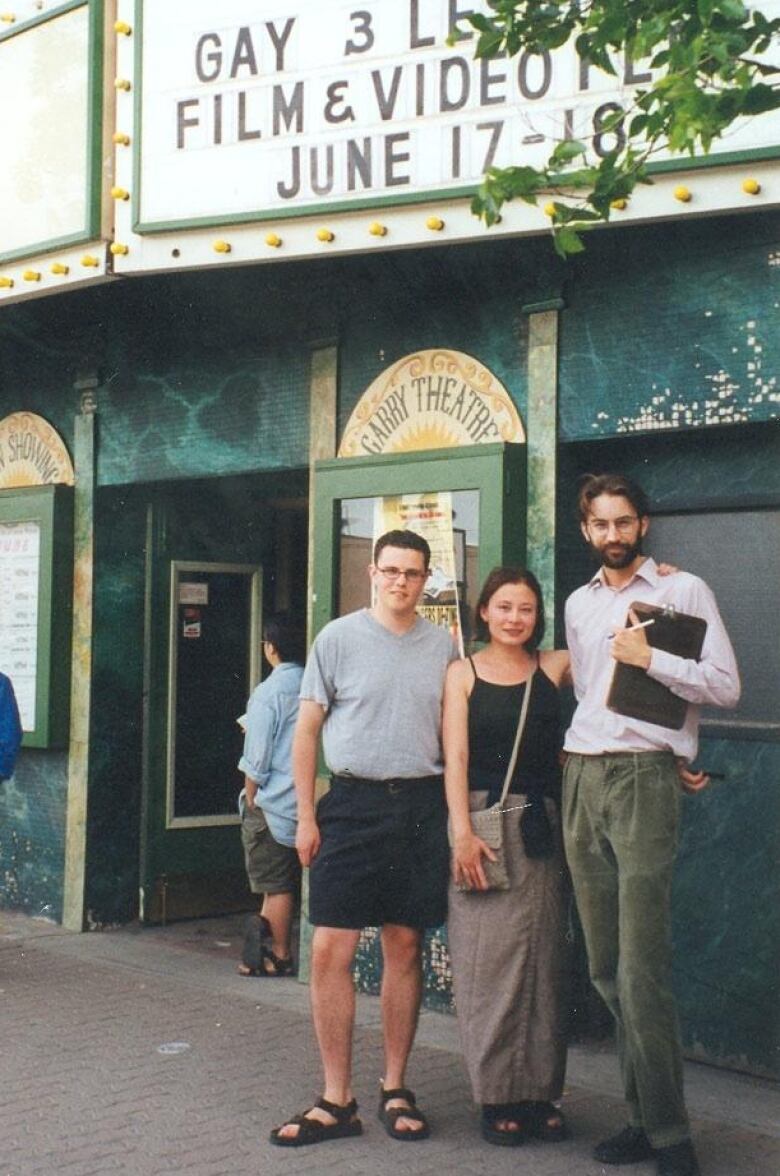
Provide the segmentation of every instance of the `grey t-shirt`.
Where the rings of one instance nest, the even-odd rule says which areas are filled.
[[[323,748],[330,772],[372,779],[409,778],[442,774],[441,721],[444,678],[449,662],[457,656],[450,634],[420,617],[409,631],[397,636],[380,624],[366,608],[330,622],[317,636],[309,654],[301,685],[301,699],[314,701],[328,708],[323,729]]]

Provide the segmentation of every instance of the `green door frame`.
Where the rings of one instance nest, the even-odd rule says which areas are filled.
[[[251,674],[256,678],[260,668],[256,656],[260,644],[262,601],[262,565],[246,559],[247,552],[214,531],[208,531],[207,542],[182,533],[171,520],[171,509],[164,494],[149,504],[147,522],[143,782],[139,874],[139,904],[141,921],[154,923],[236,909],[248,909],[249,902],[237,816],[177,821],[170,819],[169,805],[171,676],[176,664],[171,651],[176,604],[173,593],[174,572],[198,566],[213,571],[220,567],[241,568],[251,579],[252,604],[249,637]],[[236,795],[242,781],[235,771]],[[256,682],[247,682],[247,697]]]
[[[335,614],[337,562],[335,538],[338,533],[338,505],[343,499],[451,490],[478,490],[480,495],[479,520],[479,574],[481,583],[492,567],[504,563],[522,563],[525,557],[526,535],[527,470],[525,444],[491,443],[475,446],[356,458],[323,460],[315,464],[314,528],[313,637]]]

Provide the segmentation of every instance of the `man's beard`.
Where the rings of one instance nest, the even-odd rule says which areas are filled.
[[[600,549],[591,545],[594,553],[605,567],[612,570],[619,570],[630,566],[638,556],[642,554],[642,538],[638,537],[635,543],[631,544],[620,542],[611,543]]]

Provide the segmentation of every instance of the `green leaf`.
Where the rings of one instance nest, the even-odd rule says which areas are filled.
[[[564,140],[557,144],[550,157],[550,162],[555,164],[564,163],[586,153],[586,145],[580,141],[576,140]]]
[[[581,239],[576,230],[568,226],[554,229],[553,238],[554,246],[559,255],[564,258],[568,256],[583,252],[585,247]]]
[[[741,114],[746,115],[755,115],[780,108],[780,91],[759,82],[745,95],[741,104]]]
[[[716,10],[730,21],[741,22],[745,20],[748,16],[748,12],[741,0],[715,0],[713,7]]]
[[[475,58],[492,58],[500,51],[503,41],[503,37],[500,32],[488,31],[481,34],[478,40],[475,52]]]

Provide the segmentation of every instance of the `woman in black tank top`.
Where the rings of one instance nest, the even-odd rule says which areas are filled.
[[[560,835],[559,806],[561,733],[558,687],[568,676],[568,656],[564,651],[536,654],[544,629],[542,592],[534,576],[520,568],[497,568],[488,576],[477,607],[477,635],[488,642],[478,653],[450,667],[445,692],[444,723],[445,775],[453,838],[453,876],[472,888],[465,892],[450,886],[448,928],[454,992],[466,1062],[475,1100],[482,1108],[481,1134],[489,1142],[512,1147],[530,1136],[550,1142],[564,1138],[567,1132],[561,1111],[554,1103],[562,1093],[565,1065],[566,961],[565,912],[568,888]],[[490,851],[473,832],[469,813],[499,801],[510,760],[523,698],[534,675],[524,733],[504,806],[504,843],[511,889],[486,892],[483,859]]]

